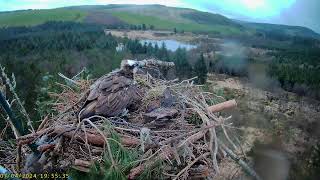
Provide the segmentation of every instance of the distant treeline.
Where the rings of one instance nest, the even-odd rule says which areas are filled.
[[[79,23],[63,22],[59,22],[51,21],[53,22],[49,22],[36,26],[25,27],[25,26],[16,27],[0,28],[0,40],[4,40],[14,38],[19,38],[25,36],[32,36],[47,35],[51,33],[58,32],[65,32],[69,31],[76,32],[92,32],[101,31],[101,30],[103,26],[101,25],[93,24],[87,25],[89,24]]]
[[[300,49],[283,51],[275,52],[269,54],[275,57],[269,65],[268,71],[269,75],[275,78],[279,81],[281,85],[284,89],[298,93],[301,95],[309,95],[320,99],[320,48],[306,48]]]

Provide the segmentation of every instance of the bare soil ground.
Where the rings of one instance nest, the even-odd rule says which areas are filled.
[[[163,40],[172,39],[180,41],[189,42],[201,37],[202,36],[195,35],[191,33],[175,34],[174,32],[170,31],[149,30],[145,31],[137,30],[114,30],[106,29],[105,32],[106,34],[110,33],[114,36],[119,37],[126,37],[130,39],[142,39],[159,40]]]

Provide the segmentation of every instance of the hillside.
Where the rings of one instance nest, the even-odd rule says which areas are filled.
[[[246,23],[241,23],[241,24],[250,28],[252,28],[259,32],[268,33],[273,33],[275,32],[279,34],[280,35],[291,36],[289,35],[298,36],[307,37],[320,39],[320,35],[308,28],[299,26],[292,26],[273,24],[264,23],[260,23],[244,22]]]
[[[92,6],[77,6],[54,9],[46,10],[32,10],[5,12],[0,14],[0,27],[21,26],[31,26],[41,24],[47,21],[69,21],[95,23],[117,27],[129,27],[129,25],[137,25],[146,24],[148,28],[151,24],[155,29],[170,30],[175,28],[179,31],[188,31],[200,33],[209,33],[215,35],[243,35],[270,34],[278,36],[301,36],[306,37],[319,38],[320,35],[307,28],[291,26],[256,23],[242,22],[230,19],[222,15],[205,12],[184,8],[177,8],[158,5],[99,5],[94,5]]]

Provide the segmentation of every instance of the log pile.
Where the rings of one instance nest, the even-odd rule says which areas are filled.
[[[118,117],[106,117],[95,115],[81,120],[79,115],[90,85],[94,81],[88,80],[73,80],[76,88],[59,84],[63,89],[62,93],[50,95],[57,100],[53,107],[57,113],[53,115],[49,115],[45,118],[36,132],[18,138],[17,143],[19,147],[23,147],[27,144],[36,143],[41,154],[33,165],[28,165],[28,155],[22,154],[25,166],[21,168],[28,172],[33,171],[39,172],[48,171],[64,171],[71,168],[85,172],[90,172],[90,168],[96,164],[102,165],[111,164],[110,169],[122,169],[123,160],[119,155],[119,151],[135,153],[134,158],[130,157],[129,168],[121,172],[129,179],[138,179],[147,171],[156,178],[154,169],[161,168],[161,177],[165,179],[214,178],[219,172],[219,162],[226,157],[237,158],[236,151],[237,147],[232,138],[227,132],[232,130],[228,121],[231,117],[221,117],[220,112],[226,109],[236,108],[236,100],[226,101],[211,93],[204,91],[202,87],[193,83],[194,78],[179,82],[175,80],[169,81],[155,78],[147,74],[136,74],[134,79],[142,90],[142,102],[138,109]],[[244,166],[242,166],[248,173],[258,179],[260,178],[242,160],[238,158]],[[40,166],[30,167],[39,164]]]

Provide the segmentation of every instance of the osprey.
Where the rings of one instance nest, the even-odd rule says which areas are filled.
[[[121,115],[126,109],[132,108],[135,104],[141,100],[139,93],[139,89],[134,82],[133,77],[134,71],[136,71],[139,65],[138,61],[130,60],[123,60],[121,63],[121,69],[112,72],[99,78],[90,88],[90,91],[85,104],[80,112],[80,119],[87,118],[94,115],[101,115],[106,117],[117,116]]]
[[[118,116],[122,114],[126,109],[130,110],[134,109],[137,104],[142,100],[141,91],[138,87],[133,78],[134,73],[138,71],[140,67],[153,67],[157,66],[168,67],[173,67],[175,63],[171,62],[165,62],[152,59],[139,61],[131,60],[123,60],[121,63],[121,68],[108,74],[103,76],[96,81],[90,88],[90,92],[86,100],[85,104],[80,112],[80,117],[81,119],[90,117],[94,115],[101,115],[107,117]]]

